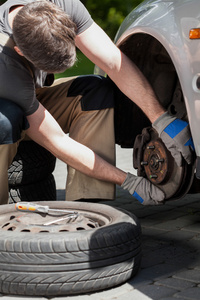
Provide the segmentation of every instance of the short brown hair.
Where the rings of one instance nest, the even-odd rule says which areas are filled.
[[[13,26],[13,37],[15,42],[25,57],[34,64],[34,66],[41,70],[48,72],[55,73],[61,72],[73,65],[76,59],[76,49],[75,45],[76,27],[75,23],[70,18],[60,7],[48,1],[44,0],[45,1],[38,1],[25,5],[17,14],[14,19]]]

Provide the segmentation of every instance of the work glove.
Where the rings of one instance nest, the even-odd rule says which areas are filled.
[[[146,179],[142,177],[138,177],[128,172],[125,180],[121,186],[124,190],[128,190],[131,195],[138,200],[141,204],[146,205],[156,205],[163,204],[163,203],[165,196],[163,192],[149,181]]]
[[[194,146],[191,135],[188,123],[180,119],[171,116],[166,112],[158,118],[152,125],[154,129],[158,132],[159,136],[162,140],[166,146],[169,151],[170,151],[176,162],[179,167],[182,166],[182,158],[184,158],[188,164],[191,164],[193,160],[194,154]]]

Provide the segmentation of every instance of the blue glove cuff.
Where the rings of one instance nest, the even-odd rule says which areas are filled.
[[[187,144],[186,142],[184,146],[190,146],[194,152],[195,150],[194,144],[192,138],[190,138],[187,142]]]
[[[187,122],[180,119],[175,119],[174,121],[167,126],[164,130],[164,132],[168,134],[172,139],[174,138],[183,130],[188,126],[188,124]],[[192,138],[191,138],[183,145],[186,146],[191,146],[192,149],[195,150]]]
[[[152,125],[152,127],[158,132],[159,136],[160,136],[164,129],[171,123],[175,120],[176,120],[176,117],[173,117],[167,112],[163,113]]]
[[[184,128],[188,126],[188,123],[179,119],[175,119],[174,121],[167,126],[164,130],[164,132],[168,134],[171,138],[173,138],[181,132]]]
[[[141,204],[144,202],[144,199],[141,198],[137,193],[138,192],[134,192],[132,196],[138,200]]]

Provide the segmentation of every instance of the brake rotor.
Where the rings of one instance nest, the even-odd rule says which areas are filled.
[[[192,183],[194,175],[194,165],[189,165],[184,161],[181,167],[177,166],[176,162],[162,141],[158,136],[157,132],[152,128],[146,128],[141,134],[145,136],[141,136],[137,139],[136,148],[137,158],[135,155],[133,159],[137,160],[138,175],[145,177],[164,192],[166,200],[173,200],[182,198],[188,191]],[[139,151],[138,150],[138,141],[141,143]],[[138,161],[140,162],[140,166],[138,166]]]

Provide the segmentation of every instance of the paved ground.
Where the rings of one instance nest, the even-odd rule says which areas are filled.
[[[105,204],[121,207],[132,212],[139,218],[142,228],[143,236],[143,240],[142,244],[143,252],[142,264],[141,269],[135,277],[126,283],[118,287],[108,290],[88,295],[57,297],[51,298],[54,300],[128,300],[133,299],[137,300],[156,299],[168,300],[187,299],[200,299],[200,194],[190,195],[189,193],[184,199],[167,203],[163,206],[155,207],[144,207],[140,204],[134,201],[132,197],[121,189],[117,187],[117,197],[115,201],[105,203]],[[54,174],[56,178],[58,199],[63,201],[66,172],[65,165],[58,161],[58,163]],[[117,148],[117,165],[127,171],[133,172],[131,159],[132,151]],[[16,299],[36,299],[40,300],[45,298],[6,296],[0,296],[1,300]]]

